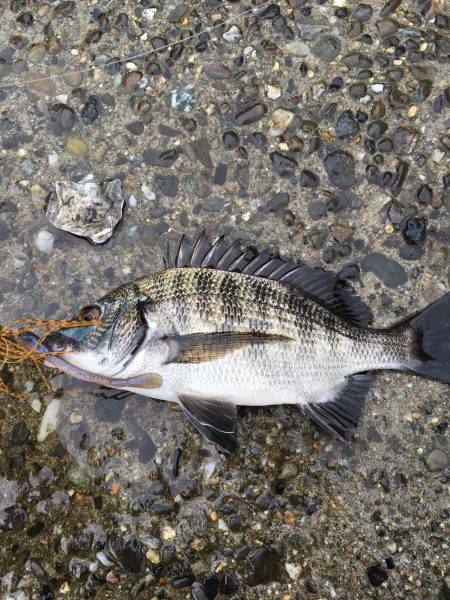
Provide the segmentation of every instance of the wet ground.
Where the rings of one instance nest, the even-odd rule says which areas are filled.
[[[448,244],[450,238],[448,152],[449,147],[448,20],[443,2],[387,0],[360,4],[346,0],[258,3],[212,0],[191,3],[100,1],[94,2],[11,0],[0,4],[0,320],[65,317],[119,284],[160,268],[167,243],[205,227],[340,273],[372,307],[380,327],[423,307],[449,289]],[[50,373],[53,392],[48,391],[33,366],[4,369],[1,375],[13,389],[29,391],[29,399],[0,398],[0,587],[4,598],[193,598],[286,599],[445,599],[449,597],[448,558],[448,387],[401,373],[378,373],[354,446],[346,449],[288,407],[240,411],[241,452],[227,459],[200,438],[179,413],[164,404],[141,398],[110,398],[102,391]],[[123,215],[109,240],[99,246],[52,225],[49,220],[57,181],[79,182],[87,176],[99,184],[119,179],[125,201]],[[116,61],[146,51],[144,58]]]

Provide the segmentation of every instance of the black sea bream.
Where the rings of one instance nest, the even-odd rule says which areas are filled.
[[[236,405],[295,404],[331,433],[343,440],[349,440],[360,416],[365,395],[373,380],[368,371],[386,369],[408,371],[450,382],[450,292],[422,312],[387,329],[370,329],[371,313],[359,298],[332,274],[242,246],[239,241],[229,245],[222,236],[211,244],[203,232],[192,246],[183,236],[176,255],[166,259],[166,269],[126,284],[80,311],[80,318],[98,321],[91,327],[62,329],[45,340],[40,350],[62,351],[62,355],[46,357],[46,363],[78,378],[180,404],[188,418],[201,433],[228,452],[236,450]],[[30,345],[37,338],[24,336],[23,341]]]

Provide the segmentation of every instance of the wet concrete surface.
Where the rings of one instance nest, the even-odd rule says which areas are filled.
[[[0,5],[0,323],[23,317],[65,318],[119,284],[161,268],[166,245],[206,228],[341,274],[373,309],[378,327],[421,309],[448,290],[449,195],[448,154],[448,20],[443,2],[285,2],[264,4],[211,0],[189,4],[103,1],[88,3],[13,0]],[[448,597],[448,386],[405,374],[377,373],[354,444],[349,449],[317,429],[292,406],[240,410],[240,451],[229,459],[204,442],[178,411],[163,403],[137,397],[111,398],[107,392],[50,372],[50,393],[32,364],[3,369],[2,378],[14,389],[31,393],[27,400],[0,396],[0,587],[4,598],[194,598],[284,599],[323,598],[444,599]],[[81,182],[87,175],[99,184],[119,179],[126,205],[109,241],[99,245],[52,226],[46,213],[59,181]],[[118,63],[116,59],[149,51],[145,57]]]

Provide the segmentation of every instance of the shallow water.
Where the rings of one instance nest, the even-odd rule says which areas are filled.
[[[23,317],[66,318],[117,285],[161,268],[166,245],[203,228],[275,250],[311,265],[328,268],[348,278],[374,311],[377,325],[383,326],[426,305],[448,291],[448,178],[445,161],[448,144],[448,28],[443,5],[372,2],[283,3],[267,5],[233,21],[253,5],[212,0],[190,4],[111,2],[12,2],[0,6],[0,323]],[[404,374],[377,374],[354,446],[345,448],[288,407],[240,410],[240,451],[230,459],[218,453],[170,405],[138,397],[108,398],[103,390],[50,373],[51,393],[30,364],[1,373],[13,389],[31,391],[26,401],[0,396],[0,588],[4,598],[128,598],[131,593],[150,598],[329,598],[446,598],[448,594],[448,387]],[[123,216],[109,241],[99,246],[51,226],[44,211],[57,180],[79,181],[91,173],[97,182],[119,178],[125,201]],[[96,65],[97,69],[18,87],[6,84]],[[106,61],[151,48],[157,48],[148,58],[103,67]],[[158,50],[188,32],[200,34],[178,56],[179,46]],[[230,22],[204,36],[199,32],[229,18]]]

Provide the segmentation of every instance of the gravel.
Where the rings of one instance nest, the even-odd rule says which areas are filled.
[[[191,237],[203,227],[338,273],[372,307],[376,327],[384,327],[421,309],[448,290],[449,203],[448,140],[448,19],[444,3],[413,3],[400,0],[248,3],[208,1],[204,3],[84,2],[39,3],[13,0],[0,7],[0,261],[0,312],[2,324],[22,317],[66,318],[120,284],[161,268],[167,243],[175,246],[183,232]],[[2,378],[18,392],[33,382],[29,398],[0,397],[0,594],[8,598],[164,598],[201,600],[224,597],[249,600],[321,598],[430,600],[449,596],[446,570],[448,505],[448,387],[404,373],[381,372],[369,393],[355,443],[348,448],[315,427],[292,406],[239,410],[239,453],[228,459],[202,440],[181,414],[167,404],[140,397],[109,397],[106,391],[49,372],[50,392],[32,363],[2,369]],[[100,187],[99,199],[105,202],[105,182],[116,182],[119,207],[101,239],[89,235],[93,222],[98,233],[104,225],[89,203],[61,225],[49,223],[57,182],[83,187],[88,176]],[[68,207],[61,195],[56,216]],[[46,74],[61,72],[65,75],[46,80]]]

